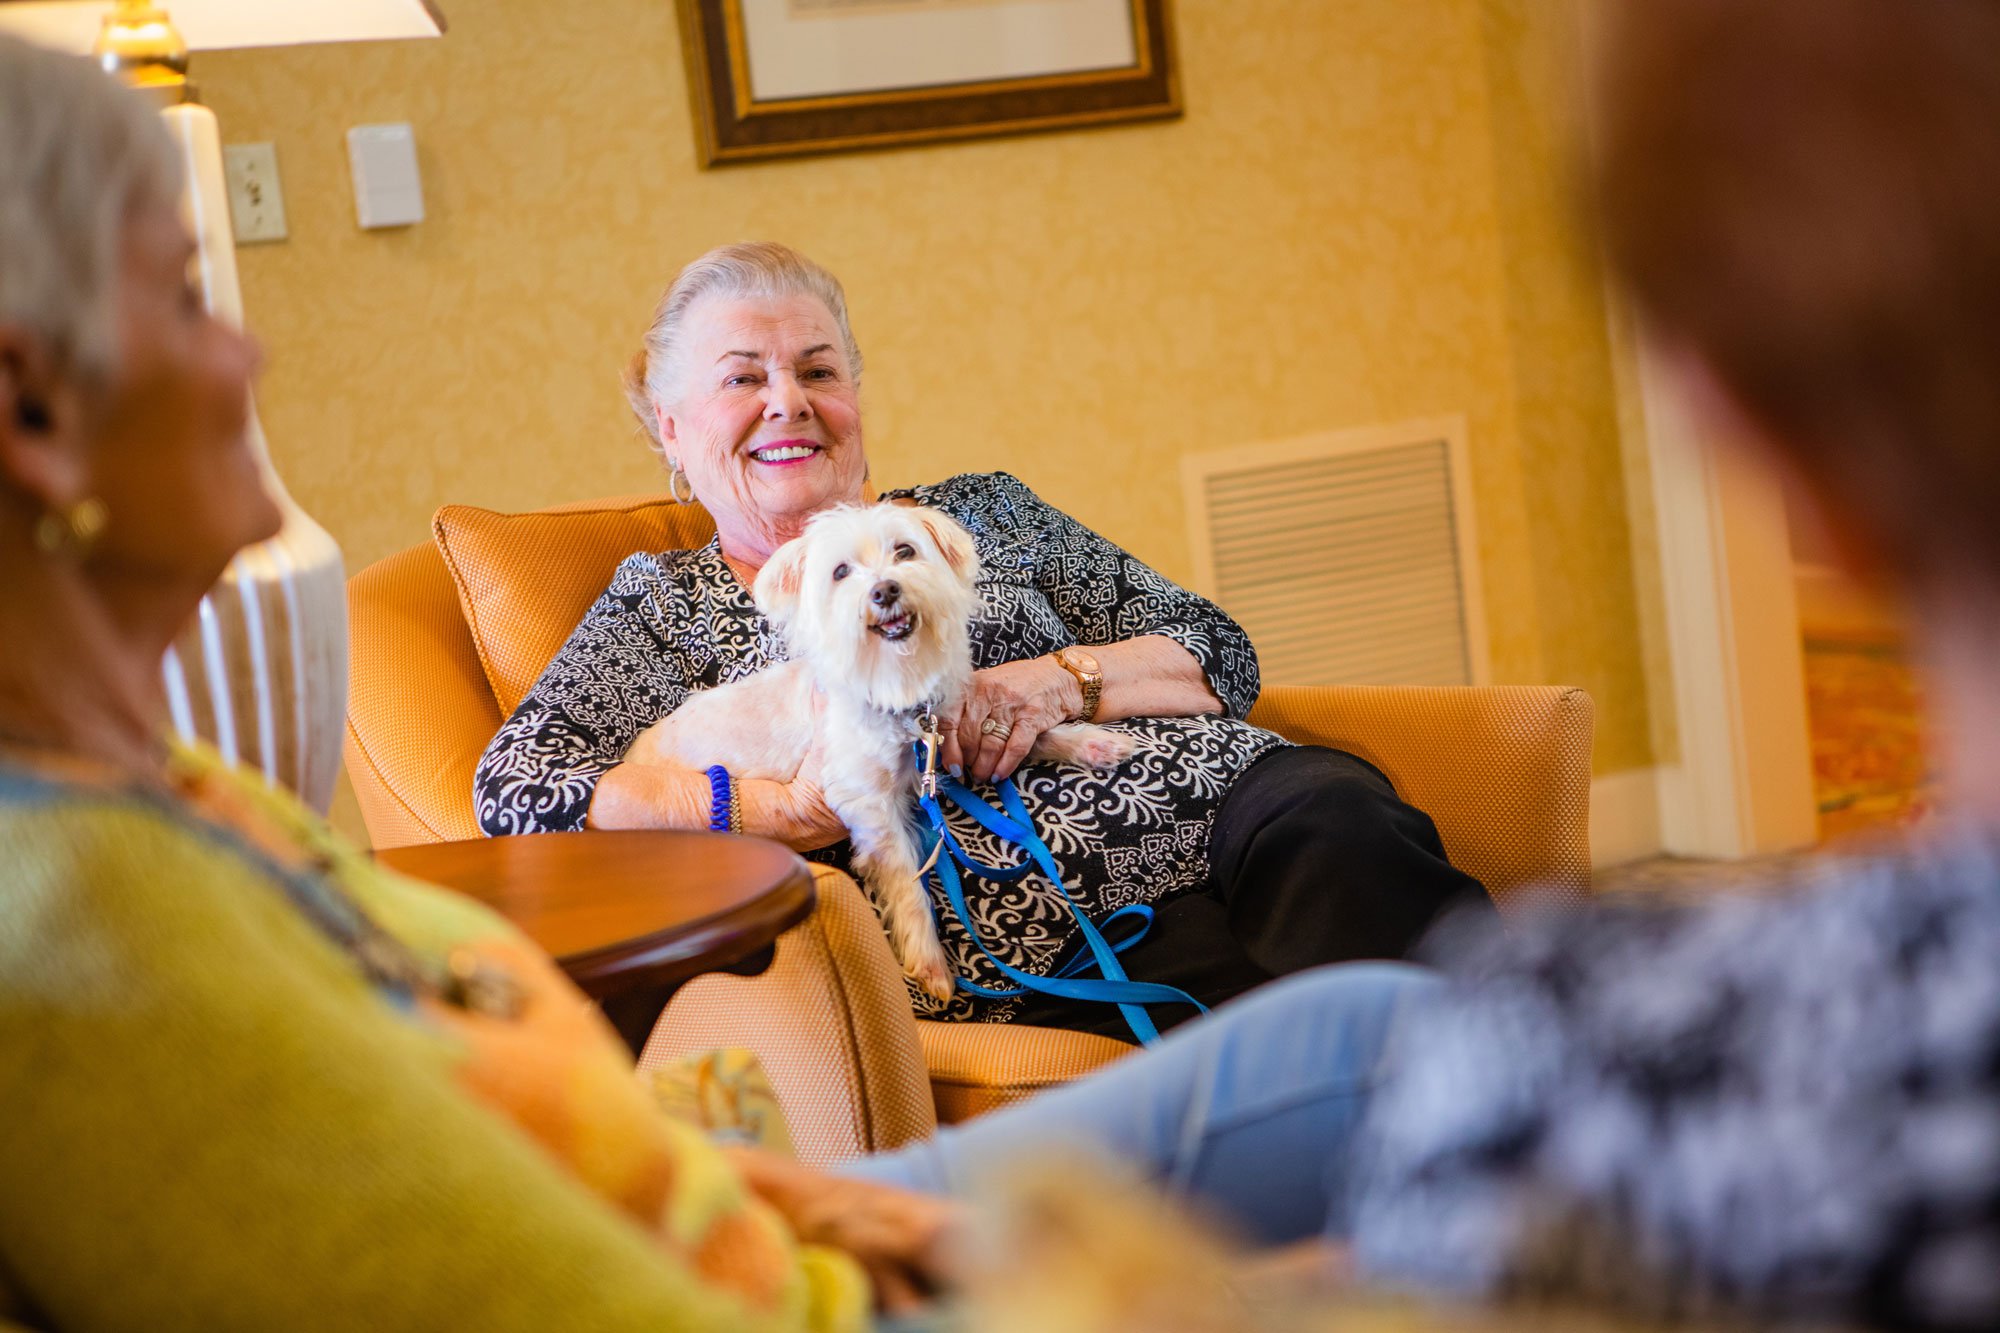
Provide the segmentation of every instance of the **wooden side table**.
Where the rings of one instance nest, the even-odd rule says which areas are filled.
[[[637,1056],[674,990],[704,972],[725,971],[754,975],[768,966],[776,937],[811,914],[816,899],[807,863],[778,843],[762,839],[678,831],[592,831],[477,839],[381,850],[377,859],[396,871],[465,893],[501,913],[549,953],[586,994],[595,999]]]

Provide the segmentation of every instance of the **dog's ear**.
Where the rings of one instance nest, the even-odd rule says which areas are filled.
[[[754,602],[772,623],[781,628],[789,623],[798,606],[802,587],[807,547],[803,538],[796,538],[778,548],[757,574],[752,592]]]
[[[961,525],[947,515],[922,509],[916,516],[917,521],[927,532],[938,549],[946,565],[968,586],[977,581],[979,566],[976,548],[971,537]]]

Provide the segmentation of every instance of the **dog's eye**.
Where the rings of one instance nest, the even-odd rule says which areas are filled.
[[[896,543],[894,550],[894,558],[898,561],[906,561],[915,558],[917,554],[916,550],[912,544],[906,542]]]
[[[851,571],[849,564],[843,562],[837,565],[832,572],[832,579],[837,582],[845,579]]]

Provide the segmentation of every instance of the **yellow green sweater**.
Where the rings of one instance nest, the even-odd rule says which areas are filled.
[[[856,1328],[865,1325],[866,1285],[845,1259],[801,1248],[741,1188],[705,1142],[654,1114],[607,1029],[526,944],[476,904],[381,871],[288,800],[198,754],[180,757],[284,830],[279,848],[200,819],[176,802],[138,791],[53,779],[0,765],[0,1319],[67,1330],[712,1330]],[[408,945],[429,952],[471,942],[528,978],[532,1021],[516,1025],[402,1001],[378,987],[283,891],[284,875],[327,875]]]

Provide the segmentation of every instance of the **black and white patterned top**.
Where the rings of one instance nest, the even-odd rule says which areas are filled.
[[[1459,946],[1453,983],[1400,1027],[1361,1142],[1353,1237],[1362,1262],[1377,1275],[1470,1296],[1585,1297],[1663,1319],[1743,1315],[1931,1328],[2000,1329],[2000,837],[1954,833],[1901,853],[1825,861],[1777,894],[1734,896],[1692,907],[1591,912]]]
[[[986,668],[1075,645],[1116,642],[1142,635],[1168,635],[1197,658],[1228,716],[1132,719],[1115,725],[1143,742],[1137,756],[1109,776],[1070,766],[1023,765],[1015,780],[1072,893],[1094,920],[1131,903],[1156,903],[1201,886],[1208,874],[1208,841],[1222,797],[1256,759],[1287,742],[1242,721],[1260,688],[1256,654],[1244,631],[1215,605],[1177,585],[1043,501],[1010,474],[963,475],[903,493],[956,519],[972,534],[982,566],[980,608],[971,627],[974,666]],[[783,657],[783,646],[712,542],[703,549],[632,555],[486,750],[477,769],[475,799],[482,828],[493,836],[580,828],[598,778],[615,764],[636,735],[699,690],[742,678]],[[1065,953],[1076,931],[1055,887],[1032,875],[1007,886],[973,880],[967,892],[982,942],[1021,970],[1045,975]],[[989,988],[1006,984],[938,897],[941,936],[958,975]],[[956,997],[943,1007],[912,989],[912,998],[926,1016],[1004,1022],[1019,1003]],[[1020,859],[972,821],[955,816],[952,827],[973,855],[997,865]]]

